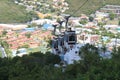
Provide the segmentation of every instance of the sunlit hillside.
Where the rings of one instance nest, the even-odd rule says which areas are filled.
[[[67,11],[65,12],[72,14],[75,16],[79,16],[81,12],[82,13],[89,14],[93,12],[94,12],[102,7],[107,4],[111,4],[114,5],[115,4],[120,5],[120,0],[88,0],[88,1],[80,10],[79,8],[79,12],[78,10],[75,14],[72,13],[74,12],[87,0],[66,0],[69,4],[70,9]]]
[[[14,23],[18,22],[19,23],[27,21],[26,20],[26,11],[24,7],[23,6],[19,6],[14,3],[10,0],[0,0],[0,23]]]

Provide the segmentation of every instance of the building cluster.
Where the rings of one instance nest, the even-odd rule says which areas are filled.
[[[120,16],[120,6],[118,5],[107,5],[100,9],[101,12],[109,13],[113,13],[117,15],[118,16]]]
[[[83,14],[79,17],[69,17],[69,19],[67,24],[64,22],[68,20],[64,18],[69,15],[65,14],[62,14],[58,16],[60,19],[61,20],[56,20],[59,18],[47,19],[42,19],[46,16],[50,16],[55,17],[49,14],[44,14],[39,12],[39,11],[37,12],[41,19],[31,21],[30,24],[36,24],[36,27],[28,28],[28,26],[26,25],[14,25],[0,24],[0,33],[2,37],[1,38],[7,42],[10,46],[10,48],[15,50],[22,47],[26,47],[26,46],[30,48],[34,48],[40,46],[45,41],[47,41],[53,37],[52,33],[51,35],[51,29],[53,32],[55,27],[56,27],[56,33],[59,34],[62,31],[66,32],[65,31],[66,26],[68,27],[70,27],[75,31],[77,38],[78,43],[85,44],[90,43],[88,44],[92,44],[96,46],[99,46],[99,43],[103,45],[104,41],[106,45],[110,45],[108,47],[114,46],[116,43],[116,39],[114,38],[113,37],[110,41],[110,37],[106,36],[109,38],[104,38],[107,37],[103,35],[103,36],[101,35],[103,31],[99,31],[101,27],[103,28],[108,32],[115,34],[119,32],[120,30],[120,26],[118,25],[106,24],[102,25],[98,23],[105,23],[109,20],[109,13],[111,12],[115,14],[120,15],[120,6],[110,5],[106,5],[106,6],[102,8],[98,11],[95,12],[95,14],[93,14],[88,17],[87,15]],[[36,5],[40,7],[42,5],[47,6],[45,7],[50,7],[50,5],[42,2],[44,2],[44,0],[41,2],[40,2],[37,0],[21,0],[21,2],[17,4],[21,4],[27,6],[31,6],[33,3],[35,7]],[[53,0],[54,5],[52,5],[52,7],[57,9],[58,7],[59,9],[66,11],[62,8],[64,8],[68,9],[68,4],[63,0]],[[61,24],[58,22],[62,20],[63,20],[63,23]],[[5,34],[5,36],[2,36],[4,31],[6,31]],[[61,30],[60,32],[60,28],[59,28],[61,25]],[[91,21],[90,18],[90,17],[92,17]],[[53,25],[57,25],[57,26],[53,26]],[[42,31],[45,30],[47,31]],[[29,3],[30,5],[28,5]],[[108,41],[110,42],[107,42]]]
[[[67,1],[66,3],[65,0],[53,0],[53,4],[54,2],[53,7],[54,8],[60,11],[60,12],[64,12],[68,9],[69,9]]]
[[[19,2],[16,0],[15,1],[15,3],[21,5],[25,6],[27,11],[36,11],[44,13],[53,12],[51,13],[59,11],[60,12],[65,12],[68,8],[68,3],[64,1],[66,0],[52,0],[54,1],[50,0],[45,0],[47,1],[41,0],[20,0]]]
[[[28,27],[28,31],[26,27],[26,30],[23,29],[19,30],[14,30],[8,29],[1,27],[0,26],[1,30],[0,31],[2,37],[1,38],[9,44],[10,48],[10,49],[15,50],[16,50],[23,47],[23,48],[26,47],[31,48],[35,48],[39,46],[41,46],[44,41],[47,41],[52,38],[51,31],[47,31],[45,32],[41,30],[34,30],[30,31]],[[4,34],[2,34],[5,30],[6,32],[5,36],[2,36]]]

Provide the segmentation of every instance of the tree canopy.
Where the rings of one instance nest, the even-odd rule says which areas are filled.
[[[54,63],[55,64],[60,62],[60,58],[56,55],[54,55],[49,52],[45,53],[47,54],[43,54],[40,52],[32,53],[29,55],[25,55],[22,57],[18,57],[18,56],[11,59],[12,58],[0,58],[0,80],[119,80],[120,78],[120,70],[119,72],[120,64],[119,62],[120,58],[120,49],[119,47],[115,55],[114,51],[112,54],[112,58],[110,59],[104,59],[98,55],[98,48],[95,47],[95,46],[87,44],[83,47],[82,47],[80,51],[81,51],[82,60],[74,64],[66,66],[65,72],[62,72],[62,68],[61,67],[59,68],[54,67]]]

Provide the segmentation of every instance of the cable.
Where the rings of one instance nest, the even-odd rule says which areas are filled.
[[[75,13],[74,11],[72,15],[77,13],[79,10],[80,9],[89,1],[87,0],[79,7],[77,8],[79,9],[75,10]]]

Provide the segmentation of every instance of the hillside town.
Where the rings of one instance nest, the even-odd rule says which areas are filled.
[[[120,80],[120,23],[120,0],[0,0],[0,80]]]
[[[25,53],[27,54],[33,51],[38,52],[36,51],[41,51],[43,50],[39,48],[42,47],[40,46],[45,47],[46,50],[44,51],[51,50],[49,44],[49,42],[54,36],[53,34],[54,28],[53,24],[57,24],[56,34],[60,34],[58,21],[60,20],[64,20],[65,15],[69,15],[62,13],[66,10],[70,8],[68,8],[69,5],[63,0],[59,1],[57,0],[53,0],[53,1],[50,5],[42,4],[44,2],[40,2],[36,0],[32,1],[24,0],[17,1],[17,0],[14,2],[18,5],[23,5],[25,6],[27,11],[35,11],[39,18],[38,19],[34,19],[33,17],[33,20],[28,22],[25,24],[0,24],[0,31],[1,39],[3,43],[3,45],[7,45],[3,42],[6,42],[9,46],[9,48],[7,48],[11,53],[10,57],[11,56],[16,56],[17,50],[18,52],[21,48],[25,49]],[[73,31],[74,30],[75,30],[77,35],[77,43],[83,44],[87,44],[88,43],[94,45],[98,47],[104,47],[108,48],[105,50],[111,51],[115,48],[113,47],[119,47],[120,45],[119,41],[120,41],[119,33],[120,31],[120,23],[119,19],[120,11],[120,6],[116,5],[106,5],[106,6],[102,8],[94,13],[90,15],[82,14],[78,17],[70,17],[69,21],[68,22],[68,27],[71,27]],[[48,10],[52,4],[52,7],[55,11],[56,13],[56,9],[61,14],[51,13],[52,11]],[[63,22],[62,27],[62,31],[65,31],[65,22]],[[38,7],[43,6],[46,10]],[[43,10],[45,11],[47,12],[43,12]],[[54,3],[56,4],[53,5],[53,3]]]

